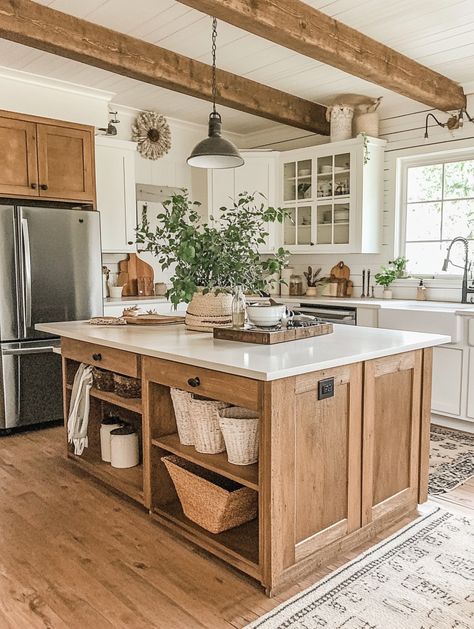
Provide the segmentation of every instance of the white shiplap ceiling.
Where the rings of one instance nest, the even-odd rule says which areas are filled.
[[[308,4],[378,40],[462,84],[469,93],[474,86],[474,0],[306,0]],[[218,66],[227,70],[316,102],[327,103],[337,94],[351,92],[384,97],[382,113],[386,117],[414,110],[413,101],[224,23],[220,21],[218,40]],[[50,0],[38,0],[42,4],[131,35],[205,62],[210,63],[210,18],[173,0]],[[156,109],[167,115],[193,122],[205,122],[210,108],[206,102],[146,84],[82,64],[0,39],[0,65],[19,70],[114,92],[114,103],[142,109]],[[249,133],[273,127],[271,121],[221,107],[227,130],[242,133]]]

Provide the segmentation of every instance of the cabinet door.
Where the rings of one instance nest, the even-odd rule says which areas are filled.
[[[298,455],[295,462],[295,519],[296,561],[360,527],[361,397],[362,366],[359,364],[297,378],[296,397],[295,451]],[[334,378],[335,395],[329,398],[318,401],[318,381],[327,378]]]
[[[235,176],[234,169],[216,169],[209,171],[209,188],[210,192],[209,197],[209,220],[212,216],[218,224],[221,216],[220,207],[228,207],[233,204],[235,196]]]
[[[275,205],[275,159],[272,157],[254,157],[245,155],[245,164],[241,167],[235,169],[234,190],[235,198],[240,193],[246,192],[250,194],[254,194],[256,202],[259,206],[262,202],[265,208]],[[261,253],[274,251],[277,244],[277,236],[275,224],[267,223],[265,229],[269,235],[266,239],[266,243],[260,249]]]
[[[94,156],[93,154],[94,144],[92,133],[87,130],[50,125],[38,124],[37,129],[40,196],[52,199],[87,201],[95,202]]]
[[[418,488],[420,453],[422,350],[418,350],[365,362],[363,436],[362,489],[362,525],[367,524],[398,508],[404,509],[412,505],[414,509],[418,500]]]
[[[468,394],[467,417],[474,419],[474,349],[469,349],[469,359],[468,384]]]
[[[111,253],[132,252],[136,251],[135,238],[136,209],[135,192],[135,153],[130,150],[125,150],[112,146],[103,146],[98,144],[96,151],[97,194],[97,208],[101,215],[102,251]]]
[[[2,148],[2,154],[0,160],[0,194],[11,196],[38,196],[38,183],[36,141],[36,124],[29,122],[0,117],[0,144]]]
[[[433,375],[432,398],[432,411],[442,413],[448,413],[452,415],[459,415],[461,411],[462,376],[463,354],[462,349],[439,347],[433,349]]]

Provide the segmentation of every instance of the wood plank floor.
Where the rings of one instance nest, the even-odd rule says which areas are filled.
[[[322,571],[318,571],[274,599],[267,599],[256,583],[184,541],[177,540],[151,521],[144,511],[112,494],[71,465],[62,457],[64,445],[62,428],[51,429],[0,438],[0,629],[77,629],[128,628],[192,629],[205,627],[213,629],[240,628],[320,578],[369,546],[363,546]],[[474,515],[474,479],[437,501],[441,506]]]

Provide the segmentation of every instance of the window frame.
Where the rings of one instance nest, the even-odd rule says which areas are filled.
[[[437,153],[433,153],[425,155],[420,155],[398,159],[398,172],[397,199],[396,204],[398,215],[398,220],[396,220],[396,225],[399,231],[396,245],[398,245],[398,252],[400,256],[405,256],[406,252],[407,205],[408,168],[442,164],[452,163],[469,160],[474,160],[474,148],[466,150]],[[417,273],[415,277],[430,279],[441,279],[448,280],[461,278],[463,274],[462,269],[451,273],[439,271],[438,273],[426,274]],[[445,202],[444,198],[437,202]],[[436,240],[431,242],[444,242]],[[452,270],[457,267],[451,267]]]

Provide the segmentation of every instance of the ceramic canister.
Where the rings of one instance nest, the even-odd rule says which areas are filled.
[[[138,434],[133,426],[126,425],[111,431],[111,467],[124,469],[133,467],[139,464],[139,451]]]
[[[110,434],[112,430],[114,430],[123,426],[123,422],[119,418],[114,416],[115,417],[108,417],[104,418],[101,424],[100,431],[100,435],[101,457],[103,461],[107,462],[111,462],[111,453],[110,446],[111,438]]]

